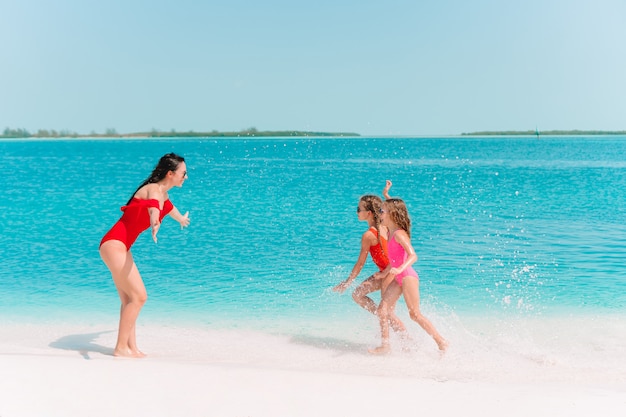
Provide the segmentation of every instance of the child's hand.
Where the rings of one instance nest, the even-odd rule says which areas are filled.
[[[386,180],[386,184],[383,191],[383,195],[386,199],[390,199],[391,198],[389,195],[389,189],[391,188],[392,184],[391,180]]]
[[[332,289],[335,292],[342,293],[347,289],[349,285],[348,283],[344,281],[336,286]]]
[[[373,274],[373,278],[377,280],[380,280],[385,278],[387,274],[386,270],[382,271],[380,271]]]
[[[396,275],[391,273],[391,272],[386,275],[384,280],[381,285],[381,289],[382,293],[384,293],[389,285],[394,280],[395,276]]]

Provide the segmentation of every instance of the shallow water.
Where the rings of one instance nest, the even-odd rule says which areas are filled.
[[[329,289],[347,277],[358,255],[360,237],[367,225],[358,222],[355,210],[360,195],[381,192],[386,178],[394,181],[391,194],[406,200],[412,217],[413,244],[420,259],[415,267],[421,277],[422,310],[449,339],[477,341],[463,350],[465,356],[484,345],[504,353],[510,347],[523,356],[539,350],[538,360],[550,362],[549,340],[516,340],[548,320],[576,323],[573,329],[606,320],[619,322],[626,314],[624,202],[626,198],[626,137],[465,138],[305,138],[213,139],[0,141],[0,155],[7,185],[0,207],[0,320],[115,324],[119,303],[114,286],[96,251],[101,237],[121,215],[119,209],[164,153],[174,151],[186,157],[190,177],[182,189],[171,190],[170,197],[181,212],[190,211],[191,227],[181,231],[172,219],[165,220],[155,245],[146,232],[132,249],[150,296],[139,323],[191,324],[211,329],[235,329],[295,335],[303,340],[339,339],[360,348],[378,342],[375,319],[355,305],[348,293],[339,297]],[[625,334],[623,326],[605,327],[601,337],[607,339],[606,355],[613,354]],[[572,328],[559,338],[564,355]],[[376,270],[369,261],[357,282]],[[411,325],[416,338],[423,333],[416,325]],[[403,304],[399,311],[408,322]]]

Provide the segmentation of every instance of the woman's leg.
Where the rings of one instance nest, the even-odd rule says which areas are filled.
[[[421,313],[420,308],[419,279],[413,276],[405,276],[402,285],[402,291],[411,319],[418,323],[435,341],[441,351],[445,351],[448,345],[447,341],[440,335],[432,323]]]
[[[377,348],[368,350],[370,353],[377,354],[382,354],[390,352],[389,339],[389,323],[390,315],[394,313],[391,312],[391,307],[395,306],[398,299],[402,293],[402,289],[394,279],[382,295],[382,299],[377,311],[377,316],[378,314],[381,330],[381,345]]]
[[[136,321],[141,309],[147,300],[146,290],[138,270],[130,253],[122,242],[112,240],[104,243],[99,250],[104,262],[110,270],[121,300],[121,305],[118,338],[114,353],[115,356],[121,356],[140,357],[145,356],[138,348],[136,342]]]

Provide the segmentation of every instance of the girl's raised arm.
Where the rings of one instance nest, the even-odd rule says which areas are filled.
[[[385,198],[386,199],[390,199],[389,190],[391,188],[392,184],[391,180],[386,180],[386,184],[384,188],[382,193]]]

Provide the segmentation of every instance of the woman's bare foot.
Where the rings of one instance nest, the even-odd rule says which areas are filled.
[[[133,352],[129,349],[115,349],[113,353],[113,356],[118,357],[127,357],[131,358],[134,357]]]
[[[373,349],[368,349],[368,352],[371,354],[378,355],[382,355],[390,353],[391,350],[389,345],[382,345],[378,347]]]
[[[134,358],[141,358],[146,357],[146,354],[138,350],[124,349],[115,349],[113,353],[113,356],[117,357]]]
[[[134,351],[134,356],[132,357],[139,358],[143,358],[147,356],[146,354],[139,350],[135,350],[137,351]]]

